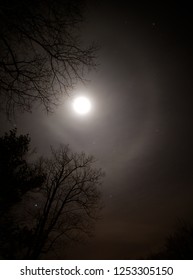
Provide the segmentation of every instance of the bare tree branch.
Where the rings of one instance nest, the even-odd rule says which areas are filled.
[[[39,1],[35,0],[23,0],[17,1],[13,0],[9,0],[4,4],[0,4],[0,54],[0,95],[4,107],[8,116],[12,115],[17,107],[26,111],[30,111],[34,103],[41,103],[47,111],[51,111],[53,107],[58,103],[59,97],[69,93],[78,80],[84,82],[85,78],[85,71],[96,66],[95,61],[96,46],[83,47],[80,42],[79,37],[80,31],[78,27],[82,21],[81,10],[78,3],[82,1],[55,0],[57,1],[43,0]]]

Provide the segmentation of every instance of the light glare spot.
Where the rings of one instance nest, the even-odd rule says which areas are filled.
[[[73,107],[75,111],[79,114],[83,115],[88,113],[89,112],[91,108],[91,104],[88,98],[84,97],[79,97],[75,99],[73,103]]]

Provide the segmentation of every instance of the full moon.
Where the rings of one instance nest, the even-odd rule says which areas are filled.
[[[91,104],[88,98],[81,96],[83,97],[78,97],[74,100],[73,105],[73,107],[76,113],[83,115],[88,113],[89,112],[91,108]]]

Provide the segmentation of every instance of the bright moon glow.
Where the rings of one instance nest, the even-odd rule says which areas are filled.
[[[73,107],[75,111],[79,114],[83,115],[88,113],[89,112],[91,108],[91,104],[88,98],[84,97],[77,97],[74,101],[73,103]]]

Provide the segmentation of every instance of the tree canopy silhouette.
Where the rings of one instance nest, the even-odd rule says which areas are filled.
[[[28,164],[28,156],[30,149],[30,139],[29,135],[24,135],[16,136],[17,130],[14,129],[0,138],[0,249],[0,256],[4,258],[14,258],[25,241],[27,231],[25,229],[25,239],[24,236],[24,230],[18,226],[15,216],[11,214],[17,209],[17,205],[21,202],[26,193],[35,188],[40,187],[44,179],[44,174],[39,172],[39,167],[35,164]]]
[[[1,224],[0,253],[1,257],[15,259],[35,259],[40,258],[43,253],[49,252],[61,239],[65,242],[79,240],[83,237],[89,235],[92,231],[93,227],[93,223],[98,217],[99,210],[101,206],[100,193],[98,187],[104,174],[101,169],[93,168],[94,158],[83,153],[75,153],[71,151],[68,145],[62,145],[57,149],[52,149],[51,158],[41,158],[33,164],[29,164],[24,157],[29,149],[30,139],[28,135],[24,135],[16,136],[16,129],[0,138],[1,164],[4,172],[0,175],[5,179],[6,185],[1,184],[1,194],[0,194],[2,205],[9,200],[9,206],[0,212],[3,214],[0,220]]]
[[[149,259],[155,259],[162,260],[160,259],[179,260],[192,260],[193,258],[193,225],[181,221],[178,225],[178,226],[174,233],[169,235],[166,239],[164,244],[163,249],[156,253],[151,255]]]
[[[0,9],[0,96],[8,117],[13,113],[16,107],[26,111],[30,111],[34,103],[42,104],[47,111],[52,110],[53,105],[58,102],[58,97],[68,93],[77,81],[84,81],[84,74],[86,70],[95,66],[94,59],[96,49],[94,45],[84,47],[80,40],[80,34],[79,25],[83,21],[81,1],[57,0],[53,1],[49,0],[9,0],[0,3]]]
[[[18,136],[16,135],[17,131],[15,128],[8,133],[5,133],[4,137],[0,137],[0,193],[0,214],[7,211],[13,205],[19,201],[26,192],[39,185],[41,185],[44,179],[43,174],[39,174],[36,165],[27,163],[27,158],[30,148],[30,139],[29,135],[22,135]]]

